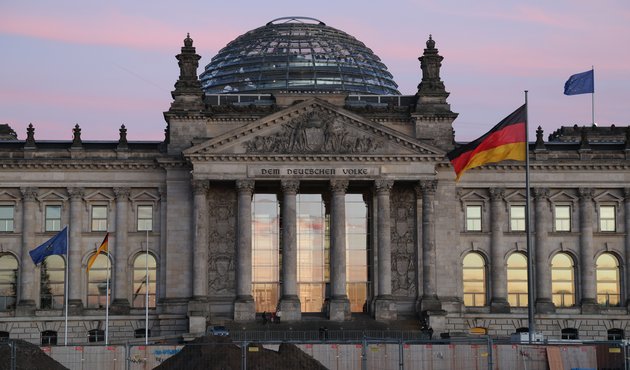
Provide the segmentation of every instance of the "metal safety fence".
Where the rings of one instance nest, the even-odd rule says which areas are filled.
[[[0,341],[0,369],[38,368],[57,369],[45,361],[53,359],[64,367],[70,369],[118,370],[175,369],[298,369],[315,360],[329,370],[441,370],[460,369],[499,370],[503,369],[516,370],[600,369],[613,370],[629,370],[630,342],[624,341],[596,342],[574,341],[553,341],[537,344],[519,343],[487,337],[468,338],[453,338],[449,340],[412,339],[413,335],[401,332],[398,338],[373,338],[364,331],[359,339],[356,332],[295,332],[288,334],[251,332],[232,333],[231,340],[224,340],[169,344],[136,345],[132,344],[106,346],[96,345],[49,346],[41,347],[19,340],[7,339]]]

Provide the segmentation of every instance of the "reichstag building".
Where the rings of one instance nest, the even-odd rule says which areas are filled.
[[[33,342],[64,335],[66,297],[70,340],[75,344],[101,339],[108,296],[110,340],[124,340],[144,333],[147,291],[151,337],[203,333],[211,322],[252,322],[264,312],[281,312],[282,321],[298,321],[313,317],[343,323],[361,315],[379,323],[412,318],[428,320],[435,333],[471,332],[502,336],[528,329],[528,304],[536,306],[535,327],[548,338],[606,339],[624,337],[630,320],[628,306],[630,295],[630,130],[625,127],[560,127],[545,138],[540,128],[530,144],[535,286],[534,302],[528,301],[524,163],[508,161],[469,170],[458,183],[445,154],[457,145],[452,125],[458,115],[451,108],[441,70],[443,59],[431,36],[419,47],[418,91],[403,96],[384,64],[365,44],[348,34],[312,18],[279,18],[240,36],[223,48],[198,75],[199,56],[189,35],[182,44],[170,107],[164,107],[165,136],[163,141],[127,141],[125,127],[121,125],[119,141],[83,141],[77,124],[72,141],[52,141],[39,137],[31,124],[23,141],[8,125],[1,126],[0,158],[0,336],[25,339]],[[52,255],[36,267],[28,253],[68,225],[69,233],[68,255]],[[87,263],[109,231],[109,256],[100,254],[88,272]]]

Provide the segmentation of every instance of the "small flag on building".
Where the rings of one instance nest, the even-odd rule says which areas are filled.
[[[67,226],[64,229],[60,231],[54,236],[50,239],[36,248],[30,251],[29,253],[35,265],[37,265],[44,261],[45,258],[51,255],[66,255],[67,253],[68,238],[67,233]]]
[[[104,239],[94,255],[92,255],[89,259],[87,263],[87,268],[86,272],[89,272],[90,269],[94,263],[99,254],[108,252],[108,237],[109,233],[107,233]]]
[[[452,151],[446,154],[454,168],[456,175],[456,181],[458,181],[465,171],[472,168],[481,166],[488,163],[494,163],[506,160],[515,160],[522,161],[526,160],[526,152],[527,148],[526,137],[526,105],[524,104],[504,119],[487,133],[475,140]]]
[[[573,95],[590,93],[594,93],[594,69],[588,71],[572,75],[566,82],[564,88],[564,95]]]

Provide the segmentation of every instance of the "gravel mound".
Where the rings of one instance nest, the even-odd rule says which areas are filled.
[[[16,346],[16,370],[39,370],[43,369],[50,370],[66,370],[68,369],[56,361],[41,350],[39,346],[33,344],[22,340],[12,340]],[[7,341],[0,342],[0,370],[11,370],[11,349]]]

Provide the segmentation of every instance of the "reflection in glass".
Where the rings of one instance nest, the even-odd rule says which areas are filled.
[[[464,306],[477,307],[485,306],[486,302],[486,281],[485,277],[486,273],[485,260],[479,253],[471,252],[466,255],[463,260],[463,282]]]
[[[109,301],[111,305],[111,294],[112,290],[111,273],[112,265],[110,260],[108,266],[108,256],[104,254],[99,254],[94,263],[88,272],[88,282],[87,305],[88,308],[105,308],[107,300],[107,279],[110,278],[109,287]]]
[[[596,266],[597,296],[597,300],[598,304],[608,306],[616,306],[620,304],[620,289],[619,266],[618,259],[609,253],[604,253],[597,259]]]
[[[367,239],[368,231],[367,227],[368,223],[368,210],[362,194],[347,194],[345,197],[346,219],[346,268],[347,292],[351,305],[351,312],[367,312],[367,295],[369,282],[368,275],[368,260]]]
[[[133,289],[132,306],[135,307],[144,308],[146,303],[147,283],[147,269],[148,271],[148,283],[149,307],[154,308],[156,304],[156,260],[154,256],[150,254],[147,257],[146,252],[137,256],[134,261],[133,280]]]
[[[575,304],[574,270],[573,260],[567,253],[558,253],[553,258],[551,264],[552,292],[552,300],[556,307],[569,307]]]
[[[527,259],[525,255],[521,253],[514,253],[508,258],[507,265],[507,278],[508,300],[511,307],[526,307],[528,303],[527,295],[528,291],[527,280]]]
[[[0,311],[12,310],[15,306],[17,294],[18,261],[13,255],[5,254],[0,256]]]
[[[252,291],[256,306],[256,312],[275,312],[279,297],[279,269],[280,263],[279,240],[279,203],[276,194],[257,194],[253,196],[252,211]]]
[[[65,262],[64,258],[58,255],[52,255],[45,258],[41,265],[40,284],[40,309],[62,309],[64,304],[65,280]]]

